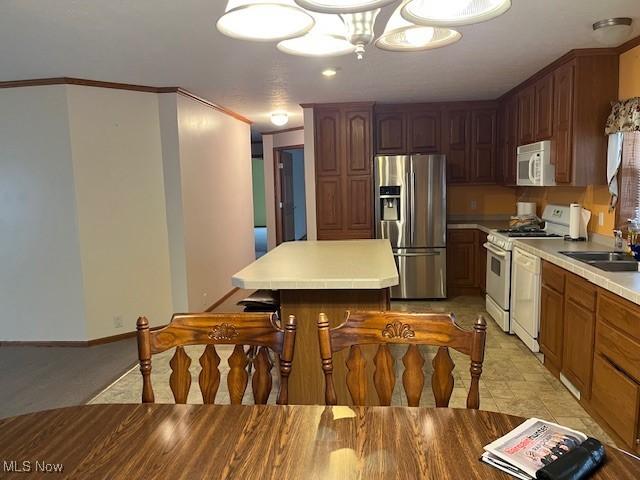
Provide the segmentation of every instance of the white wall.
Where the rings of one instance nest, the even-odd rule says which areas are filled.
[[[0,340],[37,341],[58,340],[62,341],[85,340],[84,304],[73,173],[65,85],[0,89],[0,305],[2,309],[0,320]]]
[[[137,317],[144,314],[154,326],[168,323],[173,312],[166,209],[165,204],[158,98],[157,94],[69,85],[68,90],[69,119],[83,275],[88,339],[94,339],[134,330]],[[116,317],[122,318],[123,327],[116,327]]]
[[[249,125],[190,98],[178,94],[177,101],[182,199],[184,225],[189,309],[194,312],[208,307],[232,289],[231,276],[254,260],[252,180]]]
[[[178,96],[174,93],[158,95],[159,105],[160,125],[163,161],[164,184],[171,276],[173,305],[175,312],[188,312],[188,295],[186,253],[182,197],[179,137],[177,107],[177,100]]]
[[[270,250],[276,247],[276,227],[274,179],[274,164],[273,149],[281,147],[305,145],[305,138],[304,129],[274,134],[263,135],[263,149],[265,180],[265,201],[267,221],[268,249]],[[307,201],[307,222],[309,222],[309,205]],[[306,171],[309,167],[305,158],[305,177]],[[305,189],[308,193],[309,188],[308,184],[305,184]],[[313,217],[315,225],[315,213]]]

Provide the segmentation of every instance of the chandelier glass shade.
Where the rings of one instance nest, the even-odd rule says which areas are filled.
[[[462,36],[458,31],[448,28],[425,26],[413,24],[402,17],[401,10],[409,0],[405,0],[394,12],[388,22],[384,32],[376,41],[376,46],[381,49],[390,51],[411,52],[426,50],[442,47],[457,42]]]
[[[511,0],[411,0],[402,6],[401,14],[408,21],[417,24],[429,26],[442,26],[446,27],[466,25],[488,21],[506,12],[511,6]]]
[[[347,31],[346,26],[339,16],[312,12],[315,21],[315,25],[309,32],[302,36],[295,38],[282,41],[278,43],[277,48],[282,52],[294,55],[316,57],[346,55],[353,52],[356,47],[346,39]]]
[[[385,6],[395,2],[397,0],[295,0],[298,5],[308,10],[323,13],[339,14],[352,13],[357,13],[374,10]]]
[[[375,36],[374,27],[376,18],[380,11],[380,9],[357,13],[340,15],[346,27],[347,31],[346,37],[349,42],[355,46],[354,50],[358,59],[362,59],[365,50],[365,46],[371,44]]]
[[[314,19],[310,14],[297,6],[293,0],[228,0],[224,15],[217,21],[217,27],[220,32],[230,37],[256,41],[274,41],[297,37],[306,34],[314,25]]]

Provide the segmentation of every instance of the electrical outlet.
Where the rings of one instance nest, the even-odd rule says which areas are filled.
[[[113,324],[114,328],[122,328],[123,326],[123,317],[120,315],[113,317]]]
[[[598,225],[600,226],[604,226],[604,212],[599,212],[598,215]]]
[[[476,210],[477,208],[477,201],[475,200],[471,200],[470,205],[470,209],[472,210]]]

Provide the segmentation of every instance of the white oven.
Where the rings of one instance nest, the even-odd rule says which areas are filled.
[[[502,248],[492,243],[488,242],[483,245],[487,251],[486,298],[486,308],[491,317],[494,318],[503,331],[510,332],[510,318],[509,314],[510,300],[511,272],[511,251]]]
[[[551,162],[551,141],[544,141],[517,147],[517,186],[555,186],[555,167]]]

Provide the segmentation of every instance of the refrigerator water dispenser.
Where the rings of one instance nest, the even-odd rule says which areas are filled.
[[[400,221],[400,212],[401,186],[380,186],[380,203],[381,221]]]

